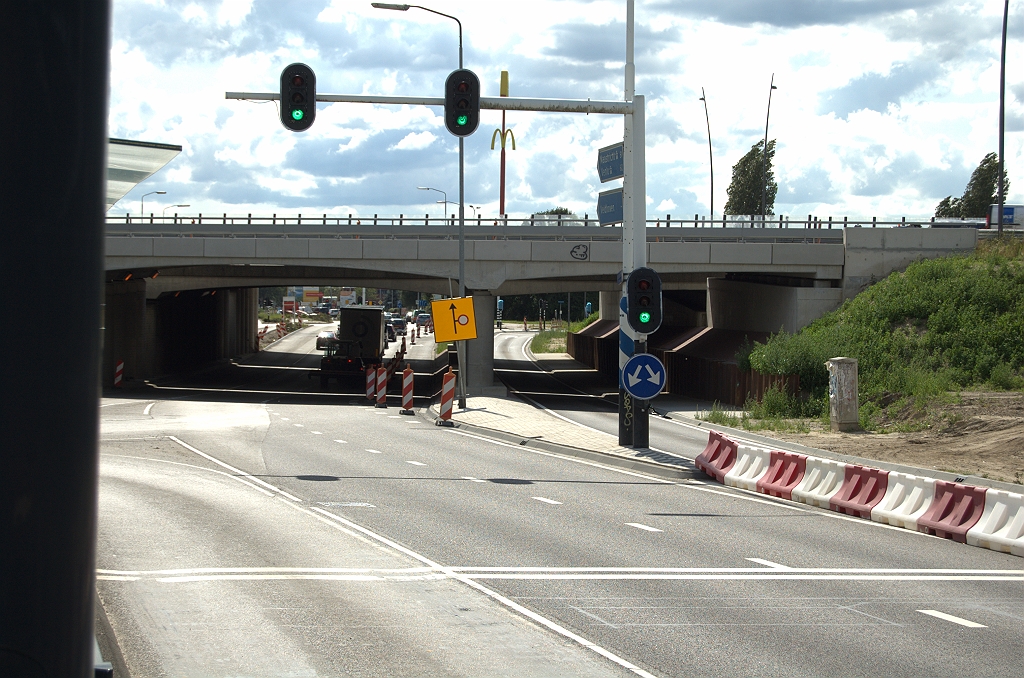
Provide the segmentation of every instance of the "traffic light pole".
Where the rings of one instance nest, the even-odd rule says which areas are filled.
[[[459,283],[460,297],[464,299],[466,295],[465,280],[464,216],[464,137],[460,136],[459,141]],[[467,400],[466,385],[468,370],[468,366],[466,362],[466,352],[465,341],[457,341],[456,346],[459,364],[459,378],[456,385],[459,390],[459,409],[467,409]],[[460,69],[461,67],[461,44],[460,46]]]

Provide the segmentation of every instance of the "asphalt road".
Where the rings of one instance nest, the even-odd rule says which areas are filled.
[[[103,401],[98,591],[132,675],[235,676],[449,675],[568,676],[641,675],[668,676],[1018,676],[1024,658],[1024,560],[696,480],[672,482],[448,429],[339,393],[323,395],[297,370],[236,367]],[[542,396],[544,378],[505,352],[496,346],[501,368],[528,380],[538,401],[599,428],[610,414],[587,398]],[[270,367],[298,366],[314,332],[259,356]],[[699,439],[651,426],[653,444],[688,451]]]

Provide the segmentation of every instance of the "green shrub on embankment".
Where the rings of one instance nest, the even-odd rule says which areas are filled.
[[[781,333],[751,347],[748,360],[752,368],[767,374],[799,374],[801,386],[815,402],[827,397],[828,375],[823,363],[831,357],[844,356],[858,358],[862,426],[877,429],[883,420],[919,420],[928,403],[954,390],[972,387],[1019,389],[1024,386],[1021,374],[1024,363],[1024,242],[1005,239],[980,243],[976,253],[916,262],[901,273],[894,273],[796,334]]]

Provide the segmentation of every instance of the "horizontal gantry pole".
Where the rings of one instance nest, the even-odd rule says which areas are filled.
[[[480,97],[481,109],[492,110],[583,113],[624,115],[633,113],[633,103],[621,101],[554,99],[499,97]],[[365,103],[383,105],[409,105],[444,106],[444,98],[439,97],[392,96],[323,94],[317,93],[316,102],[337,103]],[[266,101],[280,99],[280,93],[226,92],[226,99]]]

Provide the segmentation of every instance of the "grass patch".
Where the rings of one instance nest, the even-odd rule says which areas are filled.
[[[545,330],[538,333],[531,341],[530,347],[532,352],[537,353],[564,353],[566,350],[566,334],[565,330],[559,330]]]
[[[697,419],[722,426],[727,426],[735,428],[740,426],[741,420],[729,411],[724,409],[717,400],[712,405],[711,409],[707,411],[699,411],[695,414]]]
[[[950,391],[982,386],[1003,390],[1019,390],[1024,387],[1024,281],[1024,241],[1005,239],[980,242],[976,252],[913,263],[905,272],[895,272],[796,334],[778,333],[744,351],[743,359],[754,369],[766,374],[799,374],[802,389],[810,393],[803,417],[810,415],[827,395],[828,376],[823,364],[831,357],[848,356],[859,361],[860,418],[863,429],[883,431],[914,431],[940,424],[932,413],[933,406],[946,400]],[[792,403],[769,402],[757,405],[768,420],[793,414]],[[752,405],[749,417],[757,418]]]
[[[435,346],[435,355],[439,355],[444,352],[448,351],[449,345],[448,343],[436,343]]]

